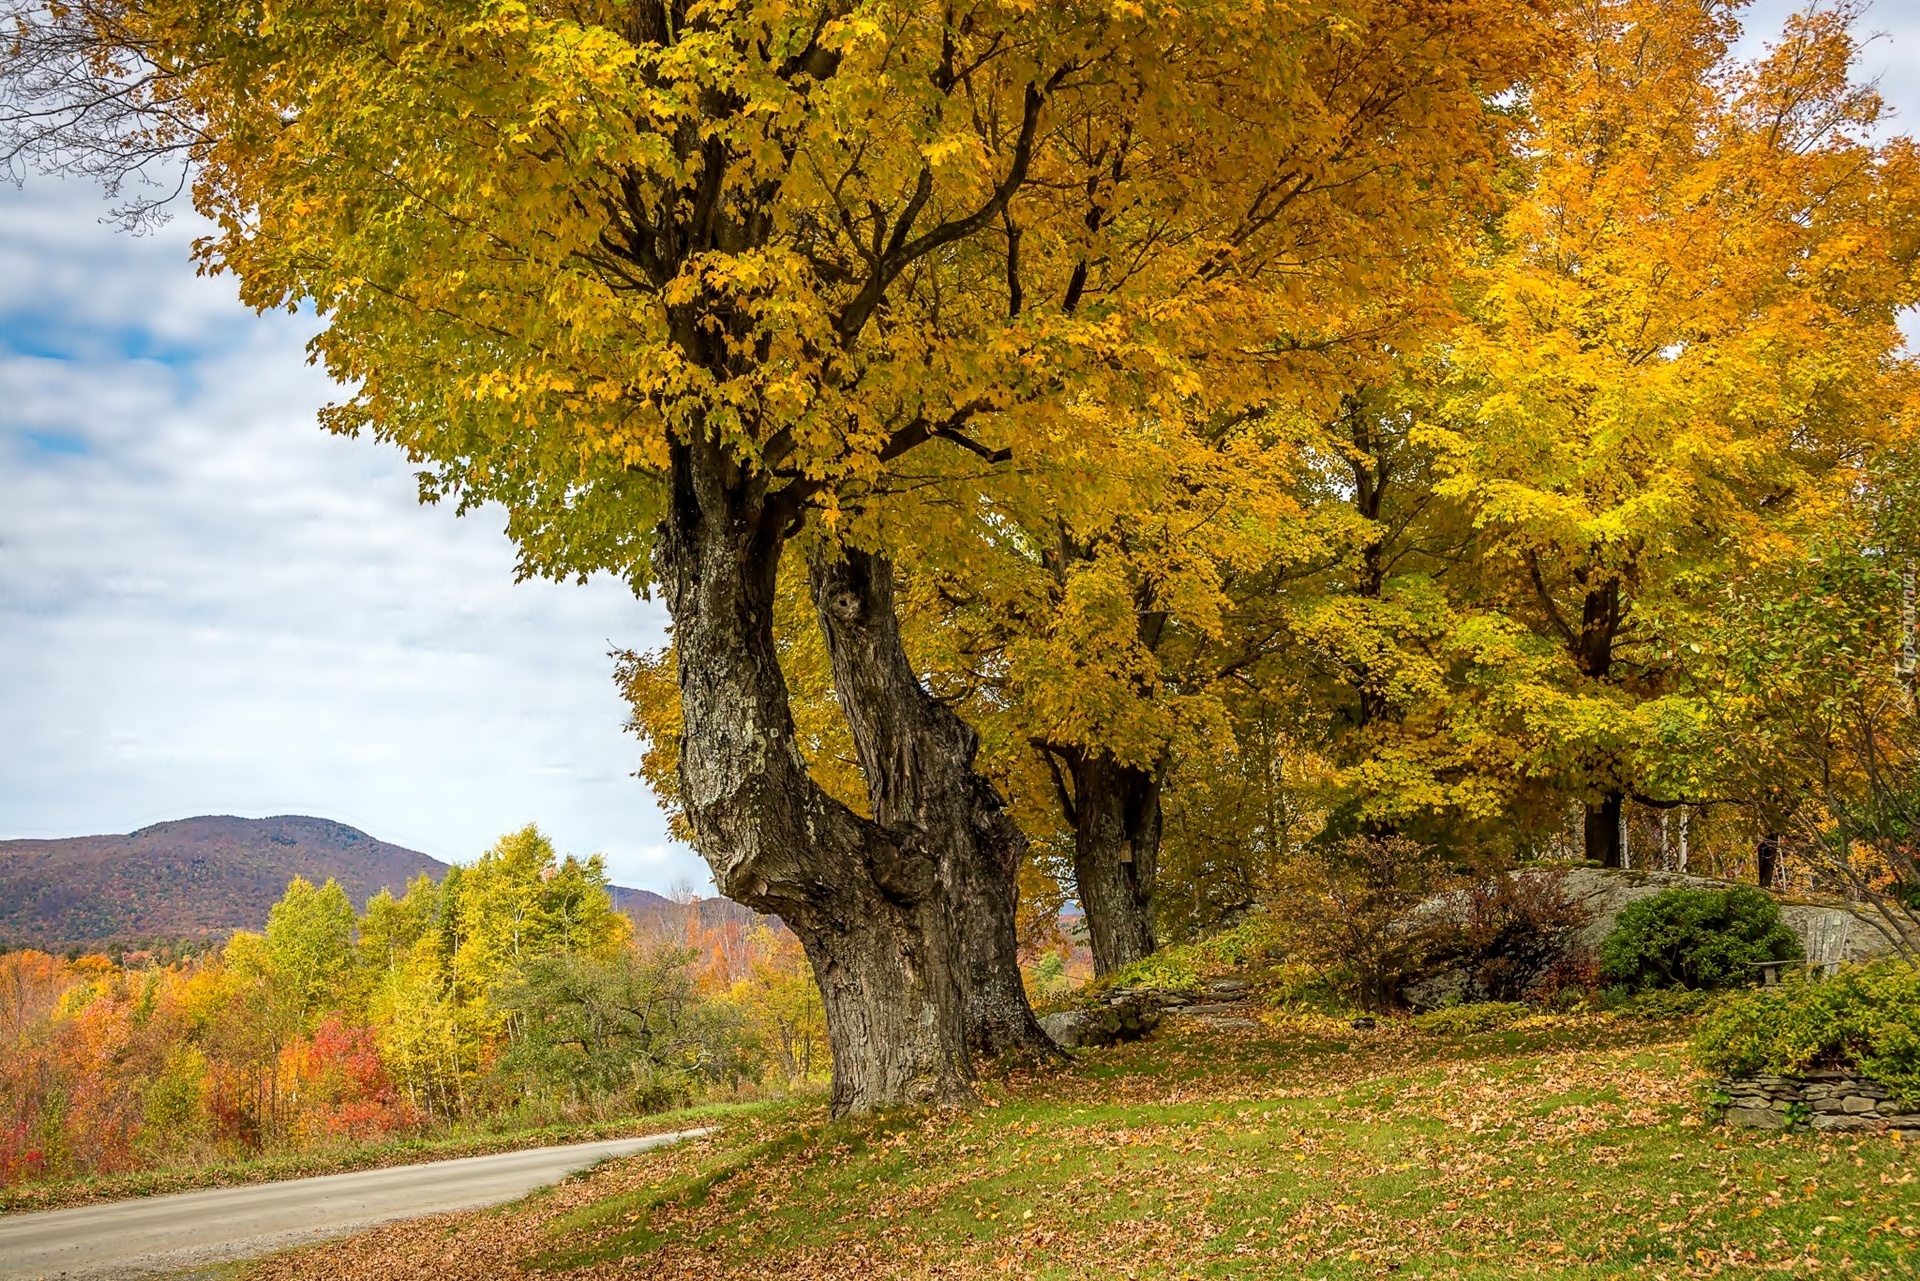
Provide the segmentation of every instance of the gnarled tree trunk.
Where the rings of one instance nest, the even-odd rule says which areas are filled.
[[[1115,972],[1151,954],[1156,947],[1152,906],[1162,825],[1161,773],[1122,763],[1108,751],[1050,745],[1043,749],[1059,790],[1063,810],[1074,831],[1074,870],[1078,898],[1086,918],[1097,976]]]
[[[810,567],[810,588],[829,651],[836,691],[851,730],[875,821],[903,845],[917,849],[934,868],[956,955],[969,1044],[974,1051],[992,1058],[1012,1050],[1052,1055],[1058,1052],[1033,1016],[1019,971],[1015,925],[1016,875],[1026,843],[991,782],[973,770],[978,736],[956,713],[932,697],[916,676],[902,643],[894,600],[892,567],[886,559],[850,549],[838,557],[817,555]]]
[[[811,778],[798,748],[773,634],[776,570],[795,514],[755,476],[736,466],[716,440],[701,438],[673,445],[672,504],[660,531],[655,566],[674,622],[684,726],[680,758],[681,798],[697,844],[723,894],[781,918],[800,936],[822,991],[833,1058],[832,1106],[836,1114],[898,1104],[959,1102],[971,1097],[960,964],[940,891],[940,867],[916,842],[904,842],[829,796]]]

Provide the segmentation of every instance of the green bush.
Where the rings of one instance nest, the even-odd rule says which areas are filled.
[[[1508,1026],[1534,1012],[1528,1005],[1515,1002],[1484,1002],[1443,1007],[1412,1017],[1411,1023],[1421,1031],[1441,1035],[1462,1035],[1497,1030]]]
[[[1266,913],[1253,913],[1235,926],[1192,942],[1169,945],[1118,972],[1098,987],[1142,987],[1156,990],[1181,991],[1196,989],[1208,975],[1240,970],[1272,956],[1280,946],[1277,926]]]
[[[1735,886],[1724,890],[1670,889],[1628,905],[1600,949],[1602,977],[1637,991],[1659,988],[1715,989],[1750,985],[1759,979],[1758,962],[1796,959],[1804,955],[1795,934],[1781,921],[1778,906],[1769,894],[1756,888]]]
[[[1058,951],[1048,951],[1040,956],[1033,966],[1028,986],[1031,1001],[1036,1005],[1059,1000],[1067,996],[1071,989],[1071,982],[1066,973],[1066,958]]]
[[[494,1066],[493,1086],[505,1097],[526,1103],[557,1102],[651,1111],[691,1101],[702,1085],[739,1082],[750,1074],[744,1031],[734,1010],[700,1000],[690,968],[697,955],[692,949],[661,947],[643,953],[627,949],[607,961],[574,954],[536,959],[526,965],[517,981],[503,992],[501,1005],[515,1025],[508,1047]]]
[[[1889,961],[1865,967],[1849,967],[1823,980],[1799,979],[1727,999],[1706,1018],[1693,1041],[1694,1056],[1706,1069],[1727,1075],[1792,1074],[1814,1069],[1851,1069],[1877,1079],[1906,1104],[1920,1106],[1920,972],[1901,962]]]
[[[1192,951],[1199,964],[1206,970],[1238,970],[1258,962],[1272,958],[1284,951],[1284,940],[1279,927],[1271,915],[1263,911],[1255,911],[1230,928],[1210,935],[1192,944]]]
[[[1351,1008],[1329,975],[1311,966],[1298,963],[1286,963],[1275,967],[1266,975],[1261,998],[1271,1006],[1292,1011],[1336,1015],[1347,1013]]]
[[[1729,997],[1735,990],[1713,990],[1678,988],[1657,988],[1637,992],[1624,985],[1617,984],[1586,992],[1579,1000],[1569,1000],[1554,1008],[1603,1012],[1623,1019],[1653,1023],[1663,1023],[1697,1018]]]

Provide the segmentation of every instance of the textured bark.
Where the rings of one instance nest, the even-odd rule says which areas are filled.
[[[1584,857],[1608,868],[1619,868],[1623,862],[1620,841],[1620,825],[1623,796],[1617,792],[1609,795],[1597,803],[1591,803],[1586,807],[1583,826]]]
[[[1112,973],[1155,951],[1152,903],[1161,831],[1161,769],[1145,770],[1124,764],[1103,748],[1033,739],[1051,773],[1063,814],[1075,834],[1074,865],[1077,898],[1086,916],[1097,976]],[[1059,519],[1053,546],[1041,548],[1042,558],[1063,601],[1076,566],[1093,562],[1098,550]],[[1156,603],[1152,585],[1143,578],[1134,584],[1138,644],[1145,652],[1157,655],[1171,616]],[[1155,700],[1159,691],[1142,681],[1133,692],[1144,701]]]
[[[698,847],[724,895],[784,919],[804,943],[824,999],[834,1066],[831,1106],[837,1114],[892,1105],[959,1102],[972,1096],[958,968],[933,860],[827,795],[809,776],[795,736],[772,633],[776,570],[793,517],[759,480],[743,475],[715,441],[698,439],[674,445],[672,505],[660,531],[655,564],[674,622],[684,725],[680,759],[681,798]]]
[[[902,643],[894,600],[892,567],[884,558],[849,550],[839,557],[817,556],[810,568],[810,587],[831,660],[836,692],[851,730],[875,821],[901,844],[919,850],[935,869],[949,934],[954,941],[969,1046],[989,1058],[1013,1051],[1053,1056],[1057,1051],[1032,1014],[1019,970],[1015,926],[1016,876],[1026,843],[993,785],[973,769],[979,739],[970,726],[926,690],[915,674]]]
[[[1046,748],[1066,815],[1074,830],[1074,868],[1077,894],[1087,922],[1096,976],[1115,972],[1151,954],[1156,949],[1153,898],[1162,825],[1160,774],[1121,763],[1110,752],[1056,747]],[[1065,778],[1058,764],[1065,761]]]

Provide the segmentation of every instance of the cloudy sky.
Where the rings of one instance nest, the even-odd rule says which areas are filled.
[[[101,225],[102,196],[84,184],[32,180],[20,192],[0,186],[0,837],[109,833],[199,813],[323,815],[447,859],[470,859],[506,829],[538,821],[566,851],[606,851],[618,881],[654,888],[706,881],[704,864],[668,842],[659,810],[633,772],[639,746],[621,730],[624,708],[611,682],[608,648],[660,644],[663,612],[607,580],[576,586],[512,582],[512,555],[495,510],[456,520],[450,510],[418,507],[408,467],[394,450],[323,434],[313,420],[331,388],[303,359],[309,319],[255,316],[232,300],[230,281],[197,278],[187,262],[190,218],[138,239]]]
[[[102,224],[102,196],[87,185],[36,179],[19,191],[0,186],[0,837],[93,835],[201,813],[323,815],[446,859],[471,859],[503,830],[538,821],[567,852],[605,851],[618,882],[652,888],[707,884],[704,864],[666,838],[662,816],[633,771],[639,747],[626,733],[606,651],[662,643],[664,614],[612,582],[515,584],[499,515],[418,507],[405,460],[384,447],[325,436],[313,421],[330,388],[303,360],[310,320],[255,316],[233,301],[230,281],[197,279],[187,261],[191,217],[139,238]],[[1862,26],[1889,33],[1865,58],[1909,132],[1920,119],[1920,14],[1885,2]],[[1789,6],[1770,2],[1754,14],[1758,30]]]

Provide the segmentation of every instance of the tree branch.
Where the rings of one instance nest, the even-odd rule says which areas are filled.
[[[1042,112],[1048,94],[1066,73],[1066,68],[1056,71],[1044,86],[1029,83],[1025,90],[1021,127],[1008,172],[983,206],[964,218],[950,220],[909,241],[912,223],[931,196],[931,171],[923,167],[916,181],[916,189],[895,225],[892,237],[868,281],[843,311],[835,326],[844,349],[850,349],[893,281],[916,260],[952,242],[966,238],[999,216],[1025,181]]]
[[[1579,639],[1562,616],[1545,584],[1534,552],[1527,550],[1523,555],[1531,582],[1552,626],[1561,636],[1570,650],[1577,653],[1580,647]]]
[[[1029,741],[1046,763],[1064,816],[1069,825],[1078,826],[1077,810],[1072,793],[1063,775],[1056,755],[1057,749],[1051,744],[1040,738],[1035,738]]]
[[[942,427],[933,434],[956,445],[979,457],[989,464],[997,464],[1009,460],[1014,454],[1010,448],[992,449],[966,435],[957,429]]]

